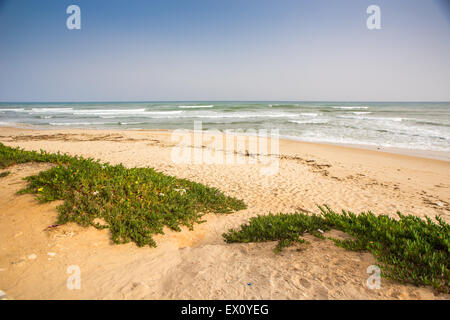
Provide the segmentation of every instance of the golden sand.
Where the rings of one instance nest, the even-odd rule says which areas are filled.
[[[368,211],[395,216],[396,211],[423,217],[440,215],[450,223],[450,162],[354,148],[281,140],[277,175],[261,176],[259,164],[176,164],[170,159],[174,144],[169,131],[43,130],[0,128],[0,142],[30,150],[58,151],[95,158],[113,164],[122,163],[129,167],[152,167],[159,171],[219,188],[228,195],[243,198],[249,209],[226,215],[206,215],[207,222],[194,227],[194,231],[170,232],[157,237],[158,248],[138,248],[134,244],[112,245],[108,231],[81,227],[72,223],[48,229],[56,220],[58,202],[39,204],[32,195],[15,195],[26,183],[22,178],[49,168],[49,164],[20,164],[7,169],[12,173],[1,179],[0,200],[0,289],[11,299],[265,299],[449,299],[449,295],[439,294],[428,288],[400,284],[381,279],[381,289],[373,290],[366,288],[367,268],[376,262],[371,254],[352,252],[336,247],[332,242],[312,239],[308,247],[294,246],[277,255],[273,253],[274,243],[244,244],[225,244],[221,235],[229,229],[237,227],[255,215],[279,212],[290,213],[300,210],[318,212],[316,205],[326,203],[335,210]],[[81,269],[81,289],[69,290],[66,284],[68,277],[67,268],[73,264]],[[333,230],[335,236],[344,236]]]

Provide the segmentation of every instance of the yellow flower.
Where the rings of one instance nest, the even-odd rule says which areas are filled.
[[[38,189],[38,193],[39,192],[43,191],[43,187],[42,187]]]

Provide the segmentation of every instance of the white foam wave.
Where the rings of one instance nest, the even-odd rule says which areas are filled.
[[[185,111],[179,110],[176,110],[172,111],[150,111],[145,113],[145,114],[150,115],[167,115],[180,114],[185,113]]]
[[[289,122],[299,124],[324,124],[329,122],[329,120],[325,119],[313,119],[309,120],[289,120]]]
[[[104,115],[125,114],[141,114],[146,113],[145,108],[141,108],[139,109],[102,109],[82,110],[75,110],[74,109],[73,114],[78,115]]]
[[[249,118],[247,119],[256,118],[286,118],[298,117],[298,114],[288,113],[262,113],[250,112],[246,113],[242,112],[241,113],[237,112],[231,112],[227,113],[219,113],[197,114],[187,114],[183,117],[202,118],[213,118],[211,119],[218,118],[237,118],[242,119]]]
[[[316,113],[300,113],[300,115],[305,116],[317,117],[319,115]]]
[[[67,122],[50,122],[49,125],[56,126],[65,126],[82,125],[102,125],[109,124],[113,124],[115,123],[105,122]]]
[[[54,113],[52,112],[59,113],[71,113],[72,110],[73,112],[73,108],[33,108],[32,107],[31,112],[36,113]]]
[[[27,111],[23,108],[0,108],[0,111],[4,111],[19,112],[23,112]]]
[[[181,110],[180,111],[174,110],[176,111],[156,111],[150,112],[146,111],[146,112],[124,113],[114,114],[116,113],[92,113],[88,115],[96,115],[100,117],[101,118],[107,119],[122,118],[126,118],[136,116],[150,118],[170,118],[177,117],[176,115],[182,114],[185,112]]]
[[[145,117],[157,119],[187,118],[191,118],[220,119],[237,118],[241,119],[250,118],[287,118],[298,117],[298,114],[277,112],[279,113],[236,112],[226,112],[196,111],[198,112],[192,111],[174,110],[176,111],[157,111],[151,112],[147,111],[139,114],[140,117]],[[131,114],[123,115],[119,114],[115,115],[107,113],[97,114],[102,118],[116,118],[127,117]]]
[[[400,122],[404,119],[402,118],[397,118],[399,117],[394,118],[378,117],[373,117],[355,116],[347,116],[341,115],[343,116],[336,116],[339,118],[349,119],[362,120],[366,120],[385,121],[391,121]]]
[[[205,108],[211,108],[215,106],[213,105],[202,105],[198,106],[192,105],[181,105],[183,106],[178,106],[178,108],[187,109]]]
[[[118,122],[119,125],[131,125],[142,124],[146,124],[146,122]]]

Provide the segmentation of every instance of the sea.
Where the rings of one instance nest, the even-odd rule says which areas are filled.
[[[0,126],[46,128],[125,129],[129,130],[150,129],[194,129],[194,122],[201,122],[202,130],[234,130],[243,132],[262,129],[270,130],[277,129],[281,138],[312,142],[356,145],[450,152],[450,102],[311,102],[289,101],[200,101],[185,101],[169,102],[125,102],[41,103],[0,103]]]

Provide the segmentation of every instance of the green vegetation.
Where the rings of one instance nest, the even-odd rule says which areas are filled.
[[[29,182],[29,186],[18,193],[35,193],[41,202],[64,200],[63,204],[58,207],[59,215],[57,223],[76,222],[83,226],[91,225],[97,228],[110,228],[114,243],[134,242],[139,246],[149,245],[156,246],[151,235],[163,233],[163,227],[166,226],[173,230],[180,231],[180,226],[186,226],[192,230],[194,223],[202,223],[201,217],[206,213],[226,213],[247,208],[242,200],[226,196],[217,189],[187,180],[166,175],[149,168],[126,168],[122,165],[103,164],[96,160],[70,156],[65,154],[52,154],[44,151],[36,152],[7,147],[0,143],[0,168],[5,168],[13,164],[29,162],[46,162],[56,164],[53,168],[26,178]]]
[[[250,219],[249,224],[242,225],[240,230],[231,230],[223,235],[227,243],[240,242],[249,242],[278,241],[276,252],[296,242],[306,242],[299,237],[306,232],[324,238],[318,230],[325,231],[334,228],[342,231],[350,235],[352,239],[343,240],[330,238],[336,245],[349,250],[371,252],[379,262],[384,277],[402,282],[418,285],[431,285],[439,291],[449,293],[450,289],[450,225],[437,216],[436,223],[429,218],[423,219],[411,215],[405,216],[398,212],[399,219],[394,219],[384,215],[377,216],[370,212],[357,215],[350,212],[344,211],[339,215],[326,206],[320,207],[321,215],[309,215],[302,213],[260,216]]]
[[[326,231],[330,229],[329,225],[325,219],[318,215],[307,215],[302,213],[288,214],[280,214],[275,215],[271,214],[267,215],[261,215],[250,219],[249,224],[242,225],[240,230],[231,230],[223,235],[227,243],[240,242],[255,242],[278,241],[278,245],[274,248],[276,253],[280,252],[284,248],[296,243],[309,243],[300,237],[305,233],[309,233],[323,239],[323,237],[318,230]]]
[[[55,154],[51,154],[46,152],[42,150],[40,152],[32,151],[24,151],[18,148],[11,148],[4,145],[0,143],[0,169],[6,168],[14,164],[17,164],[29,162],[37,162],[62,163],[66,163],[70,161],[71,157],[67,155],[63,155],[59,153]]]

